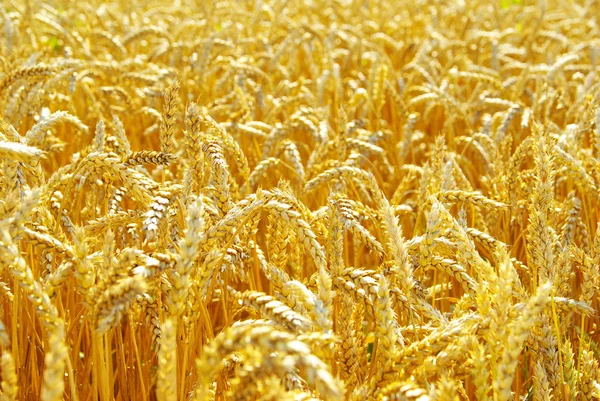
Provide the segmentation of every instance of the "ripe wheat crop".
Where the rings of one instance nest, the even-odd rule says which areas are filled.
[[[313,400],[493,401],[600,400],[600,301],[600,3],[596,0],[235,0],[115,1],[3,0],[0,11],[0,401],[27,400],[112,401]]]

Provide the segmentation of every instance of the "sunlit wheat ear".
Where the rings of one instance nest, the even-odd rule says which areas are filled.
[[[142,295],[146,289],[147,285],[140,276],[136,276],[123,279],[105,290],[99,297],[93,311],[93,321],[96,328],[97,332],[101,334],[106,332],[112,327],[116,326],[138,296]]]
[[[0,387],[2,396],[7,400],[16,400],[18,393],[18,380],[14,358],[10,350],[10,340],[4,323],[0,322],[0,344],[2,348],[2,355],[0,359],[0,368],[2,369],[3,377]]]
[[[172,400],[176,399],[177,385],[177,376],[176,333],[177,329],[174,325],[173,319],[168,319],[163,323],[162,328],[161,343],[158,358],[159,367],[157,383],[157,399],[163,401]]]
[[[171,83],[171,85],[164,91],[164,110],[162,116],[162,120],[160,128],[160,141],[161,151],[165,153],[172,153],[174,148],[174,128],[176,121],[176,115],[178,110],[180,82],[176,80]]]

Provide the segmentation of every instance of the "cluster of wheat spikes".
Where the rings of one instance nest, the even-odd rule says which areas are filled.
[[[599,1],[365,0],[83,1],[4,0],[0,6],[0,400],[58,401],[195,400],[440,400],[592,400],[600,398],[598,299],[600,255],[600,5]]]

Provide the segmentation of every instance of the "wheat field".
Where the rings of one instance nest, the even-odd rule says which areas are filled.
[[[115,401],[306,400],[491,401],[600,400],[599,342],[600,228],[600,3],[596,0],[234,0],[116,1],[2,0],[0,8],[0,401],[25,400]]]

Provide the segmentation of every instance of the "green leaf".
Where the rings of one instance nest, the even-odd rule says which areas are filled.
[[[367,352],[369,356],[368,360],[371,361],[373,351],[374,343],[369,343],[367,346]]]
[[[522,5],[522,0],[500,0],[500,7],[503,9],[507,9],[512,6],[515,5]]]
[[[520,22],[515,25],[515,28],[517,32],[522,32],[523,28],[523,24]]]
[[[53,50],[57,52],[61,50],[61,45],[59,40],[57,37],[53,37],[48,40],[48,44]]]

